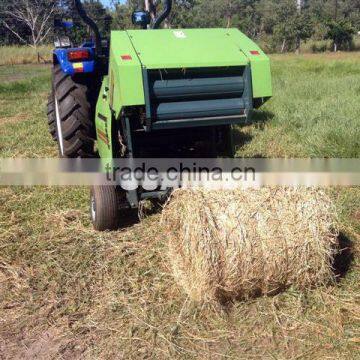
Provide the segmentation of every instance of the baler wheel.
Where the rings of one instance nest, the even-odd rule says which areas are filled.
[[[62,72],[59,65],[53,66],[53,90],[50,96],[48,106],[48,113],[49,131],[53,138],[57,140],[59,148],[59,153],[61,157],[72,158],[90,158],[95,156],[94,146],[95,136],[95,128],[93,120],[89,91],[87,85],[82,82],[77,82],[70,76]]]
[[[90,194],[90,207],[91,219],[95,230],[99,231],[114,230],[118,229],[119,221],[119,194],[115,186],[92,186]]]

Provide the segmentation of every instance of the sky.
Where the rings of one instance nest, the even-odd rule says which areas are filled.
[[[99,0],[106,6],[111,6],[111,0]],[[121,3],[123,3],[127,0],[120,0]]]
[[[111,4],[111,0],[101,0],[102,3],[106,6],[110,6]]]

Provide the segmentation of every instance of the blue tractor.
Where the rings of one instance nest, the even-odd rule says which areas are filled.
[[[87,41],[78,47],[74,47],[68,36],[58,36],[55,41],[55,48],[53,52],[52,90],[49,97],[47,110],[50,135],[58,144],[60,157],[75,158],[79,157],[86,158],[95,157],[94,145],[96,134],[94,119],[94,112],[102,77],[106,73],[108,57],[108,40],[101,38],[99,30],[96,24],[86,13],[80,0],[75,0],[74,5],[81,18],[90,28],[94,35],[94,40]],[[72,22],[55,19],[55,28],[64,29],[65,33],[74,26]]]

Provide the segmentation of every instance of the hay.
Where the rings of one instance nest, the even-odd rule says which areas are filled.
[[[331,265],[333,260],[338,236],[336,213],[331,201],[323,191],[318,189],[263,188],[256,189],[225,191],[187,190],[176,190],[164,209],[162,220],[169,237],[169,257],[174,276],[177,281],[191,298],[198,301],[207,301],[216,300],[221,302],[251,298],[256,296],[274,294],[292,285],[299,290],[328,283],[334,279]]]

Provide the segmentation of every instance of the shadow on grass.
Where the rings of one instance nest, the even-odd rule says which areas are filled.
[[[337,282],[341,281],[341,279],[345,277],[351,268],[352,264],[354,260],[354,254],[353,243],[344,233],[340,232],[338,239],[337,252],[334,259],[332,266]],[[275,296],[287,290],[290,286],[278,284],[280,285],[277,288],[265,294],[263,292],[261,289],[255,289],[248,297],[238,296],[233,299],[225,292],[218,294],[220,300],[220,304],[225,307],[225,311],[231,309],[235,302],[242,302],[247,301],[250,299],[254,299],[265,296],[266,297],[270,297]]]
[[[275,115],[269,111],[257,111],[255,110],[252,115],[251,121],[246,124],[246,126],[255,125],[259,130],[263,130],[266,123],[274,118]],[[243,132],[241,127],[239,126],[234,128],[233,132],[233,136],[234,144],[236,148],[242,147],[252,141],[253,137],[251,134]],[[264,157],[260,154],[252,157],[259,158]]]
[[[254,110],[252,116],[252,120],[251,118],[250,124],[256,124],[262,129],[265,123],[273,119],[276,116],[271,111],[265,110]]]
[[[351,267],[351,265],[354,260],[353,242],[343,233],[341,232],[338,238],[339,243],[338,247],[338,251],[334,259],[333,268],[336,276],[338,282],[339,281],[346,276]]]
[[[120,214],[118,230],[123,230],[131,227],[137,224],[141,221],[139,218],[139,214],[137,209],[130,209],[126,211],[125,211]]]
[[[126,229],[140,223],[144,219],[150,216],[159,214],[162,212],[166,199],[161,200],[157,199],[150,199],[146,201],[147,206],[143,204],[145,203],[141,203],[139,209],[130,209],[121,213],[120,215],[119,224],[118,230]]]

